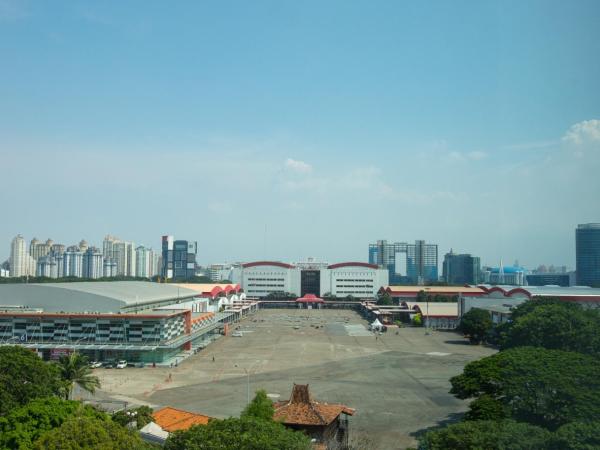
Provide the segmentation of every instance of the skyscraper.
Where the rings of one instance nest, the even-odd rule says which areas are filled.
[[[104,259],[102,254],[98,248],[92,246],[87,248],[85,252],[83,252],[83,268],[82,270],[84,278],[88,278],[95,279],[103,277],[103,263]]]
[[[9,260],[10,266],[10,273],[11,277],[35,276],[36,270],[36,260],[27,253],[26,244],[24,239],[20,234],[11,241],[11,251]]]
[[[428,244],[421,240],[416,240],[414,245],[401,242],[389,243],[385,240],[379,240],[374,244],[369,244],[369,263],[378,265],[388,269],[390,284],[400,284],[404,283],[419,284],[423,284],[429,281],[437,281],[438,277],[438,251],[437,244]]]
[[[173,236],[162,236],[162,265],[161,274],[164,278],[169,279],[173,278],[178,279],[188,279],[195,276],[195,272],[197,249],[197,244],[195,241],[175,240]]]
[[[42,257],[48,255],[51,251],[52,247],[50,243],[53,241],[48,240],[44,243],[40,242],[35,238],[33,238],[30,243],[29,252],[32,257],[37,261]]]
[[[67,277],[72,277],[81,278],[83,274],[83,253],[78,250],[80,249],[76,246],[69,246],[63,255],[63,271],[62,276]]]
[[[144,246],[140,246],[136,248],[136,277],[150,278],[156,274],[155,254],[153,250]]]
[[[107,235],[103,242],[103,254],[105,259],[109,259],[116,262],[117,272],[117,276],[135,276],[136,274],[135,244],[131,242],[122,241],[115,236]]]
[[[589,223],[585,224],[579,224],[576,230],[576,275],[577,285],[588,286],[600,286],[600,223]]]
[[[465,284],[477,284],[482,282],[481,273],[480,258],[467,254],[456,254],[452,250],[445,255],[443,265],[443,279],[449,284],[454,284],[458,285]]]

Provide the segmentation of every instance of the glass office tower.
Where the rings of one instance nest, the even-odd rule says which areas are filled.
[[[579,224],[576,230],[576,275],[577,285],[586,286],[600,286],[600,223],[590,223],[586,224]]]

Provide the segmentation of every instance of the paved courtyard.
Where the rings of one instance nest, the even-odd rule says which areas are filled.
[[[130,368],[122,370],[96,369],[103,387],[99,395],[154,406],[172,406],[217,417],[237,416],[246,404],[249,386],[251,396],[256,389],[265,389],[274,400],[288,398],[293,383],[308,383],[314,398],[321,401],[343,403],[358,410],[350,425],[352,435],[367,435],[375,449],[400,449],[415,444],[413,433],[449,419],[466,409],[466,403],[448,394],[450,377],[460,373],[467,362],[492,354],[492,349],[470,345],[457,334],[448,332],[433,332],[427,336],[424,329],[409,328],[393,329],[377,338],[367,330],[367,322],[354,312],[345,310],[263,310],[238,325],[243,337],[223,337],[198,354],[189,358],[174,368]]]

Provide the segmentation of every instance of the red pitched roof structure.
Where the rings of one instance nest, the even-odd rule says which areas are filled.
[[[179,430],[186,430],[195,425],[207,425],[211,417],[182,410],[170,407],[166,407],[154,412],[152,415],[154,422],[160,426],[164,431],[171,432]]]
[[[294,384],[294,385],[289,401],[275,402],[274,406],[275,410],[274,419],[281,422],[286,425],[315,426],[327,426],[336,420],[341,414],[354,415],[355,409],[346,406],[341,404],[333,404],[323,403],[312,400],[309,390],[309,385],[300,385]]]

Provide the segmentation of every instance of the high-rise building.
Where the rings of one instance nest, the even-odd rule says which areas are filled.
[[[401,242],[389,243],[385,240],[379,240],[374,244],[369,244],[369,263],[378,265],[387,268],[389,273],[389,280],[390,284],[400,284],[404,283],[417,284],[423,284],[430,281],[438,281],[438,251],[437,244],[428,244],[421,240],[415,241],[415,245]]]
[[[589,223],[585,224],[579,224],[576,230],[576,275],[577,285],[588,286],[600,286],[600,223]]]
[[[179,240],[175,240],[173,236],[162,236],[162,263],[161,276],[167,279],[187,279],[195,277],[197,247],[197,242],[193,241]]]
[[[63,271],[62,276],[67,277],[72,277],[81,278],[83,274],[83,253],[78,250],[80,249],[76,246],[69,246],[63,255]]]
[[[10,273],[11,277],[35,276],[36,270],[36,260],[26,251],[26,244],[24,239],[20,234],[11,241],[11,252],[9,261],[10,263]]]
[[[443,279],[449,284],[461,285],[466,284],[477,284],[481,282],[481,271],[480,258],[467,254],[456,254],[452,250],[445,255],[443,265]]]
[[[135,252],[135,244],[131,242],[122,241],[115,236],[107,235],[103,242],[103,254],[105,259],[109,259],[117,263],[117,276],[136,276],[136,271],[135,267],[136,263]]]
[[[104,260],[101,251],[97,248],[92,246],[87,248],[85,252],[83,252],[83,266],[82,271],[84,279],[85,278],[97,279],[103,277],[103,264]]]
[[[79,250],[85,254],[85,253],[89,247],[88,242],[83,239],[82,239],[79,244]]]
[[[152,249],[142,246],[136,248],[136,277],[150,278],[157,274],[156,269],[156,262],[155,253]]]
[[[49,254],[41,257],[37,262],[37,268],[36,275],[38,276],[51,278],[55,279],[58,278],[61,274],[58,269],[63,267],[63,265],[58,263],[57,258],[52,255],[53,254]],[[62,257],[59,258],[62,259]]]
[[[117,265],[115,261],[111,259],[104,259],[103,262],[103,277],[108,278],[116,277],[117,275]]]
[[[63,255],[66,249],[65,245],[61,244],[52,244],[51,247],[51,253],[56,257]]]
[[[53,242],[49,239],[44,244],[35,238],[31,240],[29,250],[30,255],[36,260],[38,260],[42,257],[47,255],[51,252],[52,246],[50,243]]]

